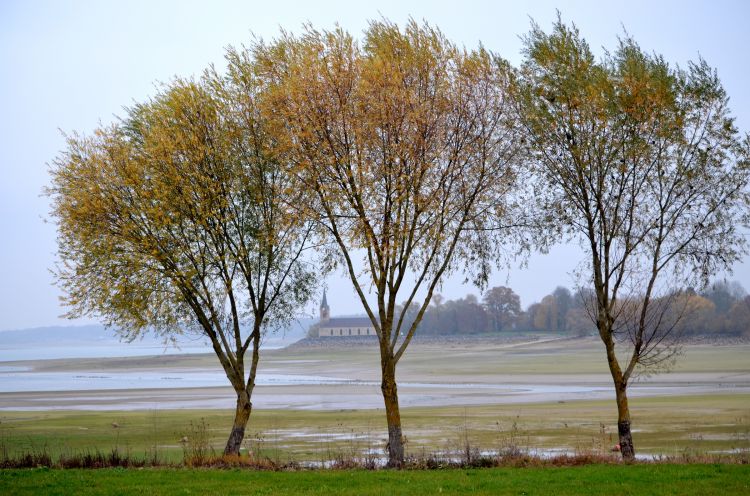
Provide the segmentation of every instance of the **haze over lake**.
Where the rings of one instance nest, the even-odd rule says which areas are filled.
[[[70,358],[116,357],[208,353],[212,353],[210,345],[202,336],[190,335],[177,336],[174,342],[166,342],[161,338],[150,334],[130,342],[121,340],[114,330],[94,325],[90,326],[50,327],[5,331],[0,332],[0,361],[35,360]],[[285,347],[304,337],[309,325],[310,319],[303,319],[287,329],[268,333],[263,342],[263,349],[276,349]]]

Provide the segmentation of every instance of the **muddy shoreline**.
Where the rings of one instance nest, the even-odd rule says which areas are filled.
[[[420,339],[413,342],[398,369],[400,401],[403,407],[422,407],[499,404],[549,403],[612,398],[611,379],[597,338],[586,338],[515,335],[494,339]],[[0,363],[0,385],[6,385],[5,392],[0,392],[0,410],[125,410],[230,408],[234,407],[234,395],[213,354],[141,357],[68,359]],[[375,341],[358,338],[346,341],[318,338],[284,349],[264,352],[258,372],[266,379],[258,382],[252,401],[256,408],[316,410],[381,409],[379,354]],[[750,344],[736,344],[721,346],[715,343],[686,345],[684,356],[670,373],[642,377],[630,387],[632,397],[750,393]],[[7,386],[10,381],[23,379],[33,385],[28,388]],[[78,379],[89,382],[77,387]]]

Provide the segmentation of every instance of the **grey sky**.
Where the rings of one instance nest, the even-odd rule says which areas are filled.
[[[624,26],[644,49],[662,54],[669,62],[683,65],[701,55],[717,70],[731,98],[731,106],[741,130],[750,131],[750,96],[747,92],[750,38],[750,3],[743,1],[541,1],[532,3],[489,1],[383,1],[360,6],[351,1],[150,2],[146,1],[0,1],[0,293],[0,330],[57,324],[62,310],[48,269],[54,264],[55,227],[44,222],[49,207],[41,192],[48,180],[47,165],[64,145],[59,130],[89,132],[100,122],[111,122],[124,106],[151,96],[157,82],[199,73],[211,62],[222,67],[224,47],[250,41],[250,32],[267,39],[276,35],[280,28],[296,32],[306,20],[321,28],[331,28],[335,22],[358,35],[369,20],[383,16],[401,24],[410,16],[437,25],[455,42],[474,48],[479,42],[516,64],[520,59],[520,35],[528,31],[531,17],[548,30],[558,8],[566,21],[574,21],[594,49],[613,47]],[[527,269],[496,272],[491,284],[509,284],[521,295],[524,306],[544,296],[558,284],[573,285],[570,273],[582,256],[576,247],[559,246],[548,255],[532,255]],[[335,276],[328,279],[332,313],[353,313],[360,309],[347,280]],[[477,290],[455,277],[440,292],[450,299]],[[750,261],[746,259],[732,275],[750,290]]]

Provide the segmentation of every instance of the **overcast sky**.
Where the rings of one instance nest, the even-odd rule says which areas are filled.
[[[210,63],[222,66],[225,46],[247,43],[253,34],[269,40],[282,29],[296,31],[307,21],[320,28],[331,28],[336,23],[358,35],[370,20],[383,16],[402,25],[410,17],[436,25],[458,44],[473,48],[479,43],[517,64],[520,59],[520,35],[528,31],[531,17],[548,30],[559,8],[565,21],[574,21],[593,49],[601,54],[601,47],[613,48],[624,27],[644,49],[664,55],[669,62],[683,65],[702,56],[718,70],[740,129],[750,131],[750,95],[748,91],[750,32],[750,1],[545,1],[532,2],[470,1],[379,1],[357,8],[354,1],[174,1],[62,1],[0,0],[0,330],[60,324],[63,311],[49,271],[55,260],[55,227],[46,222],[49,201],[40,194],[48,180],[48,164],[64,146],[60,130],[89,133],[100,123],[109,123],[128,105],[152,96],[156,84],[176,76],[198,75]],[[558,246],[547,255],[532,255],[526,269],[496,271],[490,285],[510,285],[520,294],[524,307],[548,293],[557,285],[573,286],[572,272],[583,256],[576,246]],[[361,310],[347,280],[335,275],[327,278],[332,314],[356,313]],[[456,298],[477,290],[455,277],[440,290],[446,298]],[[745,260],[731,277],[750,289],[750,261]]]

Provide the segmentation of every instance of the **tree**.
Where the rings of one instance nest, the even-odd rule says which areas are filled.
[[[479,305],[476,296],[469,294],[464,298],[456,300],[449,300],[439,307],[439,315],[430,315],[437,309],[434,307],[429,307],[425,313],[419,327],[420,330],[431,322],[438,334],[445,334],[456,335],[481,333],[487,331],[488,321],[487,316],[483,307]]]
[[[727,325],[729,332],[746,336],[750,336],[750,296],[746,296],[734,303],[727,316]]]
[[[209,71],[200,82],[178,80],[165,87],[152,101],[134,106],[121,123],[97,129],[92,137],[74,135],[68,138],[66,150],[53,162],[51,187],[52,215],[57,222],[60,265],[56,272],[72,317],[89,314],[104,320],[132,339],[150,329],[167,336],[189,329],[204,333],[237,395],[235,419],[224,453],[238,454],[251,411],[261,336],[269,328],[289,321],[310,296],[314,276],[301,257],[311,227],[289,207],[303,199],[293,188],[256,106],[257,88],[251,75],[234,66],[226,78]]]
[[[616,50],[597,61],[575,27],[568,27],[558,19],[549,35],[535,25],[525,39],[525,57],[516,86],[518,114],[529,140],[529,158],[537,169],[540,182],[539,206],[555,215],[564,234],[580,239],[588,257],[586,279],[595,293],[590,311],[604,346],[616,394],[620,445],[624,459],[634,458],[627,387],[635,372],[659,365],[673,356],[678,334],[673,332],[675,326],[661,319],[669,308],[669,287],[684,287],[695,281],[705,285],[708,277],[719,269],[726,269],[746,252],[746,242],[737,229],[748,224],[748,138],[741,139],[728,110],[727,97],[715,72],[702,60],[684,70],[671,68],[660,56],[645,54],[631,38],[621,40]]]
[[[671,303],[672,307],[669,312],[667,321],[675,321],[678,328],[681,333],[693,335],[698,334],[707,334],[712,328],[712,323],[717,318],[715,305],[709,300],[691,291],[686,291],[676,295]]]
[[[747,294],[741,284],[736,281],[729,282],[725,281],[716,281],[703,291],[701,295],[712,301],[716,307],[717,311],[721,314],[726,314],[736,301],[740,300]]]
[[[491,322],[491,330],[497,332],[510,329],[514,326],[522,312],[520,302],[520,298],[511,288],[500,286],[489,289],[485,294],[483,298],[483,304],[487,312]]]
[[[523,312],[519,318],[518,324],[520,329],[529,330],[536,330],[535,321],[540,310],[540,304],[535,302],[528,306],[525,312]]]
[[[505,85],[507,66],[497,61],[484,49],[465,51],[454,46],[436,29],[410,21],[403,31],[389,21],[371,22],[361,45],[341,29],[322,33],[309,27],[300,38],[285,33],[271,44],[256,44],[253,55],[265,66],[264,77],[276,88],[268,112],[278,119],[278,128],[287,132],[287,141],[300,181],[316,195],[316,203],[308,208],[320,215],[325,237],[331,241],[327,259],[343,265],[378,335],[382,378],[381,386],[387,418],[389,466],[401,466],[404,456],[395,367],[406,350],[438,284],[445,275],[465,267],[478,282],[486,280],[498,232],[492,219],[507,220],[515,174],[511,166],[515,145],[506,112]],[[413,306],[419,310],[410,326],[404,326],[404,318]],[[406,294],[400,312],[396,312],[399,294]],[[373,288],[375,302],[368,301],[367,288]]]
[[[592,289],[588,287],[578,287],[571,298],[571,307],[568,311],[566,317],[566,329],[575,332],[579,335],[585,335],[590,334],[595,331],[595,327],[593,323],[595,320],[591,315],[589,310],[595,306],[592,304],[595,299],[595,295]]]
[[[553,292],[552,295],[554,297],[556,310],[555,319],[555,330],[560,331],[564,331],[568,330],[567,325],[567,317],[568,313],[573,307],[573,298],[570,292],[567,288],[558,286]]]
[[[484,307],[480,305],[476,296],[469,294],[464,298],[442,302],[442,296],[434,294],[430,305],[424,313],[417,328],[418,334],[437,335],[457,335],[482,333],[488,331],[489,319]],[[403,326],[408,329],[417,317],[418,309],[412,304],[404,314]],[[401,314],[406,307],[403,303],[395,309],[394,314]],[[441,304],[436,304],[439,299]]]
[[[580,336],[586,335],[590,335],[593,331],[592,321],[585,309],[577,306],[570,309],[569,310],[566,315],[566,328],[567,330],[575,333]]]
[[[535,310],[532,322],[534,330],[551,331],[556,330],[558,312],[556,298],[551,294],[542,298]]]

